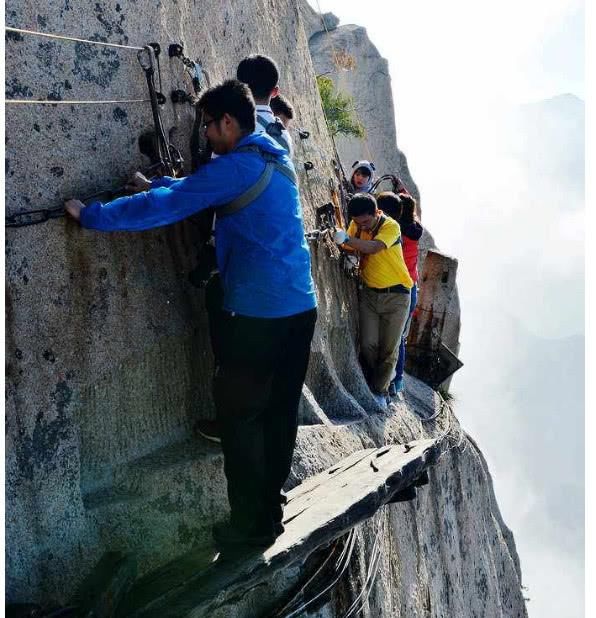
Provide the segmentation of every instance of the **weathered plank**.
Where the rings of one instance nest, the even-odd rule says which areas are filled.
[[[332,468],[307,480],[289,492],[284,521],[286,530],[273,545],[265,550],[232,557],[219,557],[215,562],[209,562],[211,554],[205,549],[202,554],[188,555],[184,560],[191,564],[196,560],[197,570],[190,572],[186,568],[186,575],[172,563],[163,571],[163,580],[158,571],[132,594],[126,605],[127,616],[147,618],[195,618],[206,616],[231,597],[241,595],[282,569],[294,563],[303,561],[319,547],[329,543],[372,515],[398,492],[411,485],[415,480],[435,459],[439,451],[437,440],[422,440],[406,445],[393,445],[356,452]]]

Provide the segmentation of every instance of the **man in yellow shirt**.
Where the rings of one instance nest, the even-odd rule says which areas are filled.
[[[409,314],[410,302],[410,291],[413,284],[403,257],[400,227],[398,223],[378,210],[375,198],[368,194],[358,194],[351,199],[348,205],[348,212],[351,222],[347,232],[341,230],[335,233],[334,240],[356,251],[361,255],[360,269],[363,285],[359,299],[360,323],[360,344],[368,382],[378,402],[386,406],[388,388],[392,378],[397,358],[399,341]]]

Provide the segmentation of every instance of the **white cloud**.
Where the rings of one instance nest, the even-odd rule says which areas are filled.
[[[584,214],[580,177],[573,174],[582,157],[565,161],[565,177],[557,168],[567,150],[583,151],[559,115],[554,122],[563,135],[548,135],[537,117],[538,135],[522,134],[535,110],[531,108],[516,126],[508,114],[513,106],[567,92],[583,95],[583,3],[578,0],[504,0],[499,3],[473,0],[368,2],[322,0],[321,10],[334,12],[343,22],[362,25],[389,63],[396,107],[398,140],[421,192],[424,221],[442,250],[459,258],[458,278],[462,310],[461,356],[465,366],[453,379],[459,417],[483,449],[493,475],[497,495],[505,520],[513,528],[531,601],[528,607],[532,618],[578,618],[583,615],[583,554],[576,548],[582,533],[581,505],[570,504],[583,494],[583,476],[573,472],[581,469],[583,454],[583,344],[580,338],[564,338],[583,334]],[[574,537],[566,549],[559,540]],[[567,448],[556,448],[561,435]]]

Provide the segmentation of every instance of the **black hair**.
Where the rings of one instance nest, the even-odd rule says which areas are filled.
[[[373,195],[361,193],[363,194],[358,194],[352,197],[348,203],[348,216],[351,218],[367,214],[376,214],[377,208],[377,203]]]
[[[418,221],[418,217],[416,213],[416,200],[410,195],[406,193],[400,193],[399,195],[402,205],[402,210],[401,215],[399,219],[399,223],[403,225],[408,225]]]
[[[366,167],[359,167],[354,170],[352,177],[356,172],[360,172],[363,175],[370,178],[372,174],[370,169]]]
[[[294,109],[290,102],[282,95],[278,95],[278,96],[271,99],[270,105],[274,115],[282,114],[289,119],[294,119]]]
[[[381,210],[392,218],[397,221],[401,218],[403,206],[402,201],[399,196],[394,193],[389,191],[385,191],[377,195],[377,202],[378,206]]]
[[[209,89],[202,95],[197,104],[198,108],[216,120],[220,120],[226,113],[235,118],[238,122],[241,130],[246,133],[252,133],[255,129],[255,103],[252,95],[247,85],[237,80],[229,80]]]
[[[237,79],[249,86],[255,98],[260,99],[266,98],[270,96],[272,90],[278,85],[279,79],[279,71],[275,62],[270,58],[266,56],[256,54],[248,56],[241,61],[237,68]]]

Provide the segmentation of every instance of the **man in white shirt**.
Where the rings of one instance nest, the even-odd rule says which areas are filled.
[[[292,157],[292,143],[290,135],[281,122],[274,114],[270,106],[271,98],[279,96],[279,71],[275,62],[270,57],[256,54],[248,56],[241,61],[237,68],[237,79],[247,84],[252,92],[256,105],[257,122],[255,132],[260,133],[266,132]]]

